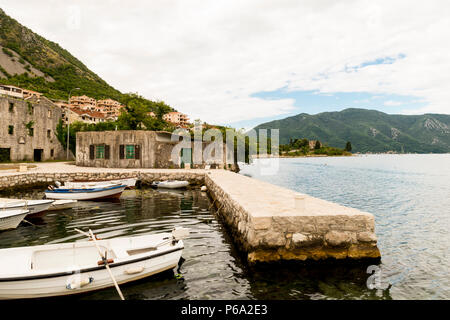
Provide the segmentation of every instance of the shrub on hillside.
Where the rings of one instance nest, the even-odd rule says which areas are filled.
[[[3,46],[2,50],[4,53],[10,57],[13,57],[14,56],[12,52],[6,48],[4,47]]]

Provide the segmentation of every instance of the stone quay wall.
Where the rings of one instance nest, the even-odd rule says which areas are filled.
[[[372,214],[319,199],[225,170],[177,169],[113,169],[78,167],[65,164],[55,164],[45,170],[41,168],[36,171],[0,174],[0,189],[20,188],[26,186],[52,184],[56,181],[91,180],[104,180],[128,178],[133,177],[139,179],[143,185],[149,184],[153,181],[170,180],[187,180],[193,185],[206,185],[218,214],[231,231],[234,241],[246,256],[249,263],[284,261],[288,260],[301,261],[342,260],[351,261],[364,259],[379,260],[380,256],[375,233],[375,220]]]
[[[60,173],[31,173],[0,176],[0,190],[5,189],[36,185],[53,184],[57,181],[74,181],[78,180],[83,181],[109,180],[131,178],[137,178],[144,185],[150,185],[153,181],[172,180],[184,180],[189,181],[191,185],[199,185],[204,183],[204,173],[188,172],[148,172],[130,171],[128,172],[82,172]]]

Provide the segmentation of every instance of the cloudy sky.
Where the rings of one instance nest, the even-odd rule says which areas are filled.
[[[361,0],[349,1],[313,0],[309,1],[221,0],[208,1],[184,0],[121,1],[117,0],[64,0],[0,0],[0,7],[9,15],[42,36],[60,44],[115,88],[123,92],[137,92],[151,99],[161,99],[193,119],[200,118],[207,122],[249,128],[266,120],[278,119],[304,112],[312,114],[354,107],[370,108],[389,113],[417,114],[428,113],[450,113],[450,1],[367,1]]]

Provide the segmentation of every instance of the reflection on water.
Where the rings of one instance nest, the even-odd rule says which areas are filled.
[[[261,174],[260,167],[268,163],[257,161],[252,165],[242,167],[241,173],[259,179],[320,198],[362,210],[374,214],[379,247],[382,255],[381,276],[385,284],[391,283],[390,293],[394,299],[450,299],[450,284],[448,275],[450,264],[449,256],[450,200],[450,154],[434,155],[369,155],[350,157],[306,158],[284,159],[271,159],[267,161],[279,161],[279,170],[276,175],[269,176]]]
[[[47,213],[42,219],[31,221],[35,226],[22,223],[17,229],[0,233],[0,248],[78,241],[86,241],[85,237],[76,232],[74,228],[85,230],[89,227],[102,238],[110,238],[122,236],[168,232],[175,226],[182,226],[190,229],[191,234],[184,242],[183,263],[175,270],[121,286],[126,299],[344,299],[371,299],[390,298],[381,292],[367,289],[366,282],[368,275],[363,267],[352,267],[320,266],[302,267],[298,265],[272,266],[249,268],[236,250],[226,230],[209,209],[211,204],[206,194],[196,190],[174,191],[162,191],[150,189],[125,191],[118,202],[102,202],[80,201],[75,208]],[[57,299],[119,299],[115,289],[111,288],[96,292]],[[13,197],[41,199],[43,195],[43,191],[37,190],[33,192],[17,194]],[[174,277],[177,273],[181,275],[181,280]]]

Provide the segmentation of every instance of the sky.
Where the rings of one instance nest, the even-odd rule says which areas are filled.
[[[314,114],[326,111],[337,111],[352,107],[374,109],[393,114],[450,113],[450,1],[414,1],[318,0],[304,1],[224,0],[154,0],[150,1],[86,0],[0,0],[0,7],[9,15],[35,32],[66,49],[111,85],[122,92],[137,92],[149,99],[162,100],[190,117],[212,123],[247,129],[264,122],[304,113]]]

